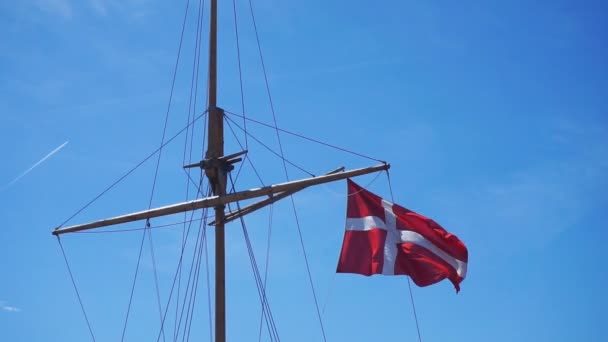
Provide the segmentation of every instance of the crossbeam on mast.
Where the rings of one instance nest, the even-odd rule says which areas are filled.
[[[390,164],[382,164],[365,168],[355,169],[338,173],[325,175],[256,188],[228,194],[203,198],[152,209],[137,212],[123,215],[102,220],[56,229],[51,234],[58,235],[114,225],[142,220],[205,208],[215,207],[238,201],[250,199],[262,196],[269,196],[287,191],[291,191],[315,185],[327,183],[343,179],[386,170],[390,169]]]
[[[234,211],[225,214],[224,221],[223,223],[227,223],[254,212],[287,197],[296,193],[308,187],[308,186],[304,187],[301,187],[293,190],[281,192],[276,194],[271,195],[267,198],[246,206]],[[338,173],[344,171],[344,166],[330,172],[326,173],[326,175]],[[219,222],[213,221],[209,225],[216,225]]]

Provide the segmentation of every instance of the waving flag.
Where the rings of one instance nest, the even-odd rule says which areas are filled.
[[[433,220],[390,202],[364,189],[348,179],[348,196],[346,230],[337,270],[338,273],[354,273],[368,276],[376,274],[391,275],[409,275],[418,286],[426,286],[434,284],[446,278],[452,282],[458,293],[460,289],[459,284],[466,276],[468,257],[468,252],[464,244],[454,235],[449,233]]]

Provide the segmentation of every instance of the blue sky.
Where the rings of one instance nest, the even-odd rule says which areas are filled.
[[[469,248],[469,273],[458,296],[448,281],[427,288],[413,288],[423,341],[605,341],[608,271],[602,259],[605,242],[608,180],[608,7],[603,1],[390,1],[382,2],[257,0],[254,5],[278,126],[390,162],[395,202],[433,218],[462,239]],[[0,215],[4,223],[0,233],[0,341],[86,341],[89,336],[58,245],[49,232],[89,200],[158,147],[167,106],[185,1],[126,0],[28,0],[0,3],[0,150],[4,159],[0,171]],[[364,277],[334,273],[343,234],[346,186],[343,181],[299,192],[295,200],[328,341],[417,340],[406,280],[402,277]],[[142,232],[116,234],[70,235],[62,239],[97,340],[119,340]],[[275,206],[268,285],[271,306],[281,339],[292,341],[322,341],[289,201]],[[248,341],[257,336],[260,308],[239,224],[228,226],[228,325],[230,341]],[[255,120],[272,121],[247,2],[237,0],[246,111]],[[75,223],[147,208],[155,163],[149,162],[69,223]],[[221,1],[219,106],[240,114],[241,108],[231,3]],[[154,340],[158,333],[158,315],[149,250],[146,245],[126,340]],[[317,175],[343,165],[352,169],[376,163],[282,135],[287,158]],[[153,206],[185,200],[186,181],[182,170],[184,139],[180,136],[163,154]],[[170,136],[187,122],[195,19],[190,13],[168,124]],[[181,241],[181,227],[154,230],[153,236],[162,301],[166,303]],[[250,139],[249,155],[267,183],[285,181],[280,161]],[[259,263],[264,259],[269,213],[265,210],[246,220]],[[209,335],[205,280],[201,279],[192,336],[202,340]],[[357,178],[380,196],[391,196],[386,176]],[[275,132],[252,124],[247,128],[277,150]],[[248,163],[238,181],[239,188],[260,185]],[[240,150],[231,133],[227,133],[227,153]],[[205,82],[200,82],[197,112],[203,109]],[[153,220],[153,226],[183,220],[182,216]],[[202,142],[202,127],[198,122],[195,141]],[[290,167],[291,179],[306,175]],[[124,228],[140,228],[140,222]]]

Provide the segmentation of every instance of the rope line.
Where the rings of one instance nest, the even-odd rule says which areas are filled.
[[[206,115],[208,111],[205,111],[194,119],[193,121],[179,131],[173,136],[169,139],[160,147],[155,150],[147,156],[141,161],[122,176],[120,177],[109,186],[78,210],[72,215],[58,226],[56,230],[63,226],[87,208],[128,176],[160,151],[163,147],[167,145],[184,132],[187,128]]]
[[[184,322],[184,328],[182,336],[182,342],[186,337],[188,328],[191,324],[192,318],[192,314],[191,310],[194,306],[193,302],[194,298],[193,296],[198,280],[196,270],[200,268],[200,249],[206,238],[206,231],[205,227],[207,222],[207,216],[208,208],[205,208],[201,214],[203,217],[200,224],[194,248],[189,272],[182,304],[176,329],[174,333],[174,342],[178,339],[182,325],[182,319]],[[181,274],[181,270],[182,264],[180,259],[177,273]],[[184,319],[184,309],[186,309],[186,318]],[[176,300],[179,304],[179,297],[176,297]],[[182,248],[186,248],[184,244]],[[189,305],[186,307],[186,302]],[[193,270],[194,272],[194,279],[193,276]],[[169,305],[170,301],[166,304]]]
[[[229,114],[260,125],[270,128],[278,130],[281,132],[309,141],[328,147],[338,150],[361,157],[366,159],[375,161],[383,163],[386,163],[386,161],[374,158],[351,150],[328,143],[312,138],[303,135],[295,132],[280,128],[264,122],[260,121],[235,113],[225,110],[225,113]]]
[[[194,283],[195,283],[193,294],[191,302],[192,302],[190,313],[190,318],[187,325],[187,340],[189,340],[191,332],[192,324],[194,317],[194,313],[196,300],[198,292],[198,287],[200,276],[200,271],[202,263],[202,259],[203,251],[206,245],[207,236],[206,225],[202,224],[203,235],[201,243],[199,249],[198,256],[197,267],[195,271],[195,279]]]
[[[199,0],[198,5],[198,15],[197,22],[192,71],[188,110],[188,122],[190,117],[195,115],[197,106],[200,66],[202,26],[205,6],[204,5],[204,0]],[[184,170],[187,175],[185,197],[187,202],[189,198],[190,192],[189,180],[196,186],[196,184],[191,176],[191,169],[189,168]],[[191,132],[188,157],[188,164],[192,163],[193,148],[194,142],[194,126]],[[178,329],[177,324],[179,309],[179,301],[176,299],[174,327],[174,333]],[[176,298],[180,298],[182,276],[180,267],[179,272],[177,293]],[[186,165],[186,155],[188,143],[188,135],[187,133],[184,144],[183,159],[183,165]],[[182,244],[184,241],[186,225],[185,222],[182,231]],[[184,213],[184,220],[187,220],[187,213]]]
[[[247,132],[248,137],[249,136],[259,144],[283,161],[285,163],[289,164],[294,167],[310,176],[314,177],[316,176],[312,173],[292,162],[279,153],[278,153],[258,139],[258,138],[251,134],[252,133]],[[227,121],[225,122],[231,122],[240,129],[244,131],[244,128],[240,127],[236,122],[228,117],[226,117]],[[230,128],[230,123],[229,126]]]
[[[306,268],[315,304],[317,314],[324,342],[327,341],[319,306],[310,270],[308,259],[306,253],[303,239],[294,199],[293,200],[293,195],[290,196],[298,233],[306,266]],[[278,127],[275,111],[265,66],[260,41],[251,0],[249,0],[249,5],[255,33],[261,64],[263,71],[268,98],[272,114],[274,126]],[[278,128],[275,128],[278,143],[286,179],[289,181],[289,176],[287,168],[286,160],[284,156],[284,152]]]
[[[408,275],[407,277],[408,287],[410,299],[412,307],[417,332],[418,340],[420,342],[422,342],[418,319],[412,290],[411,285],[410,277]],[[386,172],[390,192],[391,198],[391,202],[393,202],[394,204],[394,199],[391,181],[390,177],[390,173],[387,169]]]
[[[197,252],[202,247],[202,242],[206,237],[206,232],[204,228],[206,224],[206,218],[204,218],[199,225],[195,245],[193,249],[192,259],[189,270],[184,294],[176,330],[175,329],[174,342],[178,339],[182,325],[182,321],[184,321],[184,325],[182,337],[182,342],[186,338],[186,334],[191,316],[191,309],[193,305],[193,296],[196,280],[196,271],[198,267],[194,265],[200,265],[200,253]],[[202,216],[205,217],[208,210],[206,207],[202,212]],[[187,315],[184,320],[184,309]],[[176,297],[176,302],[179,302],[179,297]]]
[[[147,229],[155,229],[166,228],[186,224],[184,223],[197,222],[203,219],[193,219],[189,220],[171,223],[160,225],[141,228],[124,229],[102,230],[91,230],[71,232],[71,234],[96,234],[117,233],[140,231]],[[209,218],[210,216],[205,217]]]
[[[362,190],[359,190],[351,194],[348,194],[344,195],[343,192],[339,192],[335,191],[327,186],[327,184],[321,184],[325,190],[326,189],[329,192],[336,196],[347,198],[351,196],[353,196],[363,191],[367,191],[363,189],[369,188],[369,186],[376,182],[380,175],[381,175],[381,171],[376,171],[374,177],[364,186],[362,186]]]
[[[326,298],[323,305],[322,310],[322,314],[324,314],[327,306],[329,302],[329,299],[335,283],[335,279],[337,274],[337,272],[334,272],[331,278],[327,293]]]
[[[147,229],[144,229],[142,235],[136,266],[130,293],[130,295],[126,314],[121,337],[121,341],[124,341],[125,336],[128,323],[129,316],[135,289],[136,283],[138,277],[138,273],[142,255]]]
[[[153,200],[159,171],[166,134],[176,80],[177,76],[177,72],[180,60],[185,29],[187,21],[187,16],[190,4],[190,0],[187,0],[187,3],[184,15],[176,59],[174,67],[170,91],[161,138],[160,146],[158,150],[158,155],[149,201],[148,210],[152,207]],[[145,239],[146,233],[148,233],[149,237],[152,260],[154,271],[154,280],[157,291],[157,295],[159,314],[162,323],[162,314],[160,300],[160,294],[158,288],[158,281],[152,241],[151,235],[153,231],[144,230],[142,234],[142,240],[139,253],[131,290],[127,312],[123,329],[121,341],[124,341],[124,338],[126,331],[135,288],[140,264],[143,246]],[[161,326],[161,331],[164,342],[165,340],[165,333],[162,325]],[[149,226],[149,221],[148,219],[146,226]]]
[[[418,339],[419,342],[422,342],[417,313],[416,309],[412,290],[411,285],[411,281],[409,276],[407,276],[407,280],[409,293],[415,321]]]
[[[262,307],[263,315],[269,334],[270,340],[279,341],[280,340],[276,326],[276,324],[273,317],[265,290],[263,286],[261,278],[255,257],[253,252],[253,248],[246,228],[244,225],[244,220],[242,216],[240,219],[243,228],[243,232],[246,242],[249,256],[252,267],[254,271],[254,275]]]
[[[181,340],[185,339],[188,325],[190,321],[191,314],[191,310],[193,303],[193,296],[196,286],[195,288],[197,270],[200,263],[200,250],[202,249],[203,241],[206,237],[206,233],[203,222],[201,222],[197,236],[189,272],[184,297],[184,301],[181,310],[180,317],[178,323],[178,329],[175,336],[179,336],[179,330],[181,329],[182,321],[184,319],[184,333]],[[186,314],[185,321],[184,318],[184,309]],[[186,302],[188,303],[186,308]]]
[[[154,282],[156,294],[157,304],[159,314],[159,318],[162,323],[162,311],[161,302],[160,291],[158,283],[158,276],[156,264],[156,260],[154,250],[154,246],[152,238],[152,234],[150,229],[150,222],[148,218],[146,221],[146,227],[149,231],[147,235],[150,249],[150,253],[152,262],[153,270]],[[165,341],[165,333],[163,329],[162,333],[163,337],[163,341]]]
[[[319,322],[324,342],[327,341],[321,314],[315,289],[310,268],[306,251],[300,225],[298,216],[293,195],[290,195],[292,206],[294,213],[295,220],[299,238],[305,262],[306,268],[311,289]]]
[[[186,232],[186,239],[182,246],[178,262],[177,269],[174,276],[171,288],[163,316],[163,320],[161,324],[161,328],[163,326],[166,320],[167,315],[168,311],[175,288],[180,267],[182,266],[185,249],[188,238],[189,237],[192,225],[190,224]],[[157,338],[157,342],[160,340],[161,334],[160,330]],[[203,216],[205,216],[206,210],[203,210]],[[192,211],[192,216],[194,216],[195,211]],[[202,178],[201,180],[201,187],[202,185]]]
[[[236,0],[233,0],[233,4],[234,24],[235,28],[236,48],[238,65],[239,79],[240,88],[241,104],[243,116],[243,122],[245,133],[245,149],[248,149],[247,128],[246,124],[245,111],[245,106],[243,85],[242,68],[241,63],[240,48],[238,28],[237,13],[236,4]]]
[[[210,278],[209,265],[208,245],[208,241],[206,238],[205,243],[205,252],[206,274],[207,296],[208,306],[209,328],[209,341],[213,341],[213,321],[212,306]]]
[[[184,322],[184,328],[182,338],[182,342],[186,337],[186,333],[189,323],[191,320],[191,310],[193,306],[194,295],[197,281],[197,269],[199,269],[201,258],[201,254],[204,239],[206,239],[206,231],[204,228],[204,223],[202,220],[197,235],[189,271],[184,296],[184,300],[177,326],[178,328],[175,334],[176,338],[179,336],[179,333],[182,326],[182,319]],[[207,211],[208,207],[204,209]],[[184,319],[184,313],[186,314]]]
[[[280,341],[280,340],[274,319],[270,307],[263,282],[261,277],[253,249],[245,223],[244,219],[241,215],[240,220],[242,229],[245,240],[252,269],[262,307],[262,310],[267,314],[263,315],[265,319],[270,337],[271,340]],[[230,180],[232,184],[232,192],[234,192],[234,181],[230,173]],[[236,205],[238,210],[240,210],[240,205],[237,200]],[[231,210],[231,205],[228,203],[229,210]]]
[[[248,152],[245,156],[245,157],[252,168],[258,179],[263,186],[265,186],[265,185],[257,169],[253,163],[253,162],[250,157],[249,159],[249,155]],[[226,116],[226,123],[227,123],[230,130],[241,149],[242,150],[244,150],[243,146],[231,125],[230,122]],[[235,181],[238,180],[238,176],[239,176],[244,163],[241,163],[237,172],[237,175]]]
[[[267,237],[266,250],[265,265],[264,274],[264,278],[263,282],[264,288],[266,288],[267,282],[267,278],[269,269],[269,265],[270,247],[271,241],[272,225],[273,221],[272,221],[274,209],[274,204],[270,204],[269,209],[269,221]],[[259,328],[258,341],[261,342],[262,326],[264,313],[263,309],[260,316]]]
[[[57,240],[59,244],[65,263],[70,276],[71,281],[74,289],[76,293],[79,304],[87,325],[90,334],[93,341],[96,341],[95,337],[93,333],[91,325],[85,310],[84,305],[79,292],[70,266],[65,252],[59,236],[57,236]]]

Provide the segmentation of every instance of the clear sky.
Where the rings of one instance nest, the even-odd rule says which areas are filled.
[[[395,202],[435,219],[465,242],[469,250],[469,273],[457,295],[448,281],[413,290],[423,341],[606,341],[608,268],[603,253],[607,240],[608,176],[608,5],[603,1],[292,1],[257,0],[253,3],[278,126],[389,162]],[[155,149],[160,143],[186,1],[126,0],[0,0],[0,219],[0,341],[86,341],[90,338],[53,229]],[[406,278],[334,274],[344,227],[346,185],[344,181],[305,190],[294,198],[328,341],[417,340]],[[116,234],[66,235],[62,240],[97,341],[120,341],[142,233],[138,231]],[[323,341],[289,200],[274,206],[267,294],[281,339],[288,341]],[[260,307],[240,225],[227,226],[228,334],[230,341],[257,340]],[[271,123],[272,119],[247,1],[237,1],[245,108],[249,117]],[[155,163],[154,158],[69,223],[73,224],[148,208]],[[149,245],[146,241],[125,341],[157,340],[159,317]],[[242,114],[231,1],[220,1],[220,55],[219,106]],[[378,163],[282,135],[286,158],[317,175],[343,165],[351,169]],[[167,130],[170,137],[187,122],[194,49],[195,14],[189,13]],[[152,205],[159,206],[186,199],[187,182],[182,169],[185,139],[182,134],[164,151]],[[167,302],[181,242],[183,225],[152,231],[162,306]],[[265,184],[285,181],[281,162],[250,137],[249,153]],[[260,268],[264,269],[269,213],[266,209],[246,220]],[[191,336],[202,341],[210,335],[204,260]],[[355,179],[381,196],[391,198],[386,175]],[[277,151],[275,131],[249,123],[250,132]],[[245,163],[237,188],[260,185],[249,163]],[[203,112],[206,57],[202,58],[196,113]],[[194,162],[201,158],[202,124],[196,124]],[[227,126],[227,153],[240,151]],[[165,338],[172,341],[175,312],[172,308]],[[184,220],[180,216],[153,220],[153,226]],[[290,166],[290,179],[307,176]],[[121,228],[141,228],[141,222]]]

